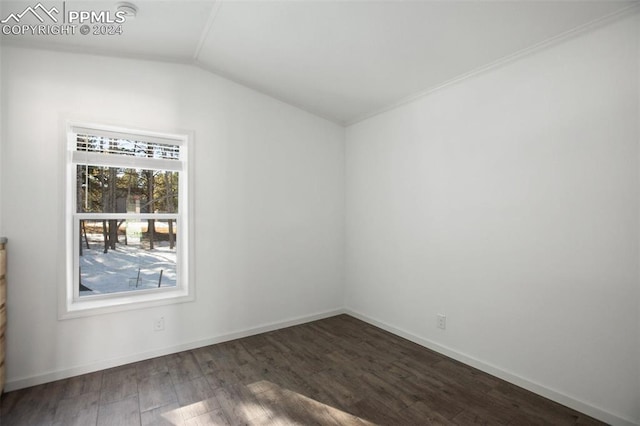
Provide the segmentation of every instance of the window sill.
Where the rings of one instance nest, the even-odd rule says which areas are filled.
[[[59,319],[62,320],[132,310],[138,310],[144,308],[195,301],[195,296],[182,289],[171,289],[173,290],[144,292],[143,294],[125,294],[101,298],[88,297],[77,300],[70,300],[65,302],[64,307],[59,313]]]

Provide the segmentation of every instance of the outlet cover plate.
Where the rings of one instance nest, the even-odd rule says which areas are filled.
[[[440,329],[446,329],[446,315],[442,314],[437,314],[437,327]]]

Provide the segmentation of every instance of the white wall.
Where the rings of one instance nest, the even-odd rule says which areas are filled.
[[[638,16],[629,17],[446,88],[421,99],[346,128],[347,237],[346,292],[347,307],[359,316],[614,423],[640,422],[639,337],[639,128]],[[436,313],[447,314],[447,330],[436,329]]]
[[[5,47],[2,73],[5,135],[1,177],[6,183],[2,201],[6,234],[10,241],[7,349],[8,389],[212,341],[221,336],[323,314],[343,307],[344,128],[190,66],[10,48]],[[191,130],[195,132],[195,260],[196,302],[64,321],[57,320],[57,286],[61,285],[63,185],[60,128],[65,117],[160,131]],[[165,318],[165,332],[152,332],[152,319],[161,315]]]

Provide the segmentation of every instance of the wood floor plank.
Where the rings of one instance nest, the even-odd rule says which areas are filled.
[[[256,361],[257,364],[274,367],[284,367],[288,366],[288,361],[276,347],[271,344],[266,344],[268,345],[263,345],[257,348],[250,348],[248,349]]]
[[[504,401],[505,404],[509,404],[519,407],[514,417],[517,419],[527,419],[527,423],[534,424],[571,425],[577,424],[581,417],[580,413],[568,409],[554,402],[512,385],[500,383],[487,394],[496,401]],[[585,420],[589,417],[584,416]]]
[[[212,397],[214,395],[213,390],[205,378],[201,377],[202,378],[197,378],[187,382],[183,382],[175,385],[175,389],[179,404],[183,406]]]
[[[286,353],[291,351],[291,349],[286,343],[286,339],[285,334],[278,331],[273,332],[265,333],[265,339],[274,347],[281,353]]]
[[[223,409],[217,409],[219,410],[212,411],[190,419],[184,422],[185,426],[227,426],[231,425],[222,410]]]
[[[378,403],[380,401],[374,401],[368,398],[366,398],[357,402],[350,408],[350,413],[365,421],[379,425],[412,425],[416,423],[406,416],[406,412],[401,414],[397,412],[390,410],[385,406]]]
[[[370,373],[365,373],[360,375],[360,379],[358,386],[363,394],[365,399],[376,403],[380,408],[385,407],[386,410],[390,411],[399,412],[407,409],[410,404],[398,397],[398,396],[394,388],[392,388],[385,382],[378,377]],[[413,404],[415,401],[411,401]]]
[[[469,411],[464,411],[452,419],[456,424],[461,425],[480,425],[484,426],[499,425],[506,425],[510,423],[509,420],[505,419],[495,416],[487,416],[487,413],[480,413]]]
[[[141,426],[183,426],[185,423],[179,404],[175,403],[172,403],[167,405],[150,410],[141,413]]]
[[[169,373],[165,372],[146,377],[139,380],[138,387],[138,392],[140,404],[140,411],[142,412],[160,407],[172,403],[177,402],[177,396]]]
[[[192,351],[187,351],[166,356],[166,364],[174,384],[192,380],[196,378],[204,376],[196,359]]]
[[[95,373],[87,374],[70,378],[65,381],[63,398],[71,398],[91,392],[99,392],[102,386],[103,371],[100,371]]]
[[[289,368],[275,368],[273,376],[273,381],[279,386],[300,394],[312,397],[319,394],[319,390],[315,384],[307,379],[308,375],[306,371],[299,371]]]
[[[248,364],[257,362],[256,360],[247,349],[246,349],[241,340],[234,340],[226,344],[229,354],[229,358],[233,359],[238,366],[242,366]]]
[[[226,386],[238,384],[249,384],[257,381],[266,380],[276,380],[275,371],[276,369],[262,363],[258,362],[237,366],[230,366],[216,370],[212,373],[205,376],[210,385],[213,389]]]
[[[141,420],[138,399],[138,395],[133,395],[121,400],[99,406],[97,422],[97,426],[136,426],[141,424]]]
[[[200,369],[204,375],[211,374],[215,369],[214,358],[215,360],[216,356],[214,349],[215,345],[211,345],[213,346],[208,346],[199,348],[192,350],[192,354],[193,354]]]
[[[214,392],[215,397],[219,403],[221,408],[229,422],[234,425],[249,424],[252,419],[266,416],[268,414],[253,393],[244,385],[238,384],[215,389]]]
[[[175,389],[183,417],[186,420],[220,408],[220,405],[216,398],[212,389],[205,377],[200,377],[188,382],[183,382],[175,385]]]
[[[296,393],[287,391],[272,383],[260,383],[259,392],[254,392],[255,397],[274,420],[281,424],[302,424],[307,415],[305,408],[298,403],[292,395]],[[256,384],[248,385],[248,389],[252,389]]]
[[[168,372],[167,360],[166,357],[159,357],[131,364],[136,370],[136,375],[138,379],[140,379],[154,375],[160,373],[164,373]]]
[[[435,409],[430,407],[422,401],[419,401],[407,408],[404,414],[407,418],[414,419],[424,424],[435,426],[452,426],[457,424],[441,414]]]
[[[77,425],[81,426],[88,425],[95,425],[97,421],[98,409],[100,394],[99,390],[63,399],[58,402],[53,424],[57,426]]]
[[[442,391],[423,382],[417,382],[410,380],[406,380],[405,385],[409,390],[417,395],[420,401],[432,411],[447,419],[452,419],[459,414],[464,411],[465,407],[464,403],[455,399],[456,398],[444,391]]]
[[[318,425],[339,424],[356,424],[355,418],[350,414],[312,398],[279,386],[272,384],[269,389],[256,395],[257,399],[267,412],[269,417],[274,423],[283,424]]]
[[[36,387],[16,391],[17,396],[12,402],[11,408],[7,410],[0,410],[0,423],[23,425],[52,424],[54,420],[57,403],[56,399],[60,399],[62,395],[62,390],[57,383],[34,386]],[[3,403],[5,398],[3,396]]]
[[[346,315],[338,316],[228,342],[187,351],[8,393],[0,397],[0,424],[13,426],[68,425],[164,425],[353,425],[358,426],[385,425],[546,425],[601,426],[601,422]]]
[[[340,409],[344,409],[354,404],[363,398],[362,393],[356,390],[349,381],[349,378],[345,378],[339,371],[327,370],[307,377],[317,390],[316,396],[320,401]]]
[[[105,371],[103,375],[100,402],[101,404],[105,404],[122,400],[131,396],[137,396],[138,390],[136,371],[135,367],[129,365],[121,368],[118,368]]]
[[[488,375],[480,372],[480,371],[467,366],[452,360],[446,359],[433,364],[434,370],[449,378],[454,380],[458,384],[465,387],[471,387],[482,392],[487,392],[494,388],[500,381],[496,378]]]

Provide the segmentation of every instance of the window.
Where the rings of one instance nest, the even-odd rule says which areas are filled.
[[[188,146],[189,138],[185,135],[174,135],[124,129],[105,126],[70,124],[67,133],[67,204],[66,208],[67,268],[62,317],[66,317],[180,301],[192,300],[193,291],[189,281],[189,223]]]

